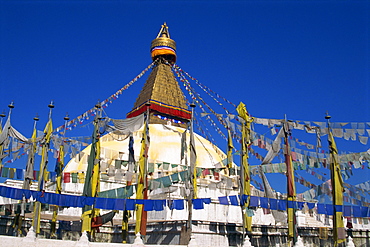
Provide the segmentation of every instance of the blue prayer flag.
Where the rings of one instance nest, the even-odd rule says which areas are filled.
[[[183,210],[184,208],[184,200],[173,200],[174,209],[179,210]]]
[[[313,209],[315,207],[315,203],[307,203],[307,205],[309,209]]]
[[[298,204],[298,209],[301,210],[303,209],[305,202],[300,202],[296,203]]]
[[[115,199],[115,203],[114,210],[121,210],[121,211],[125,210],[125,203],[126,199],[121,199],[122,198],[118,199]]]
[[[288,201],[290,200],[287,201],[288,207],[288,208],[292,208],[296,209],[297,207],[297,203],[294,201]]]
[[[325,207],[327,216],[328,215],[333,215],[334,213],[334,208],[332,204],[326,204]]]
[[[357,217],[362,217],[361,214],[361,207],[359,206],[354,206],[352,207],[353,211],[353,217],[359,218]]]
[[[212,203],[211,202],[211,198],[202,198],[203,202],[203,203],[208,204]]]
[[[270,209],[273,210],[277,210],[278,209],[277,204],[278,204],[278,200],[277,199],[269,198],[270,204]]]
[[[222,197],[218,197],[219,199],[220,204],[225,205],[229,205],[229,203],[227,197],[228,196],[224,196]]]
[[[133,199],[126,199],[126,205],[125,209],[128,210],[135,210],[135,201],[137,200]]]
[[[261,197],[260,200],[260,205],[263,209],[264,208],[268,209],[269,207],[268,202],[268,198],[264,197]]]
[[[335,205],[334,207],[336,212],[343,212],[343,205]]]
[[[367,207],[361,207],[361,217],[367,217],[369,208]]]
[[[162,211],[164,210],[165,200],[153,200],[154,207],[153,207],[155,211]]]
[[[325,204],[317,204],[317,210],[318,214],[326,214],[326,211]]]
[[[259,197],[254,196],[250,196],[250,202],[249,206],[252,207],[258,207],[259,203]]]
[[[352,215],[352,207],[350,206],[344,206],[343,215],[343,216],[347,217],[351,217]]]
[[[196,209],[204,209],[204,207],[203,200],[201,199],[194,199],[192,200],[193,204],[193,208]]]
[[[153,200],[146,200],[144,204],[144,210],[147,211],[153,211],[153,207],[154,205]]]
[[[239,204],[238,200],[236,195],[232,195],[234,196],[229,196],[230,204],[236,206],[240,205]]]

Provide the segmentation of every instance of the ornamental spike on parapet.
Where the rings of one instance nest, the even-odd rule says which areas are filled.
[[[253,245],[251,243],[248,235],[246,235],[246,236],[243,243],[243,247],[253,247]]]
[[[347,247],[355,247],[355,243],[354,245],[353,240],[351,236],[349,236],[348,239]]]
[[[143,247],[145,246],[141,237],[141,235],[139,231],[136,235],[134,242],[132,245],[132,247]]]
[[[294,246],[295,247],[304,247],[305,246],[301,237],[299,236],[297,237],[297,241]]]

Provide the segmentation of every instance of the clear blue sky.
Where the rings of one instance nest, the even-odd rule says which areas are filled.
[[[299,120],[324,121],[325,111],[329,112],[334,122],[370,122],[370,49],[370,1],[138,1],[2,1],[0,3],[0,112],[12,101],[16,104],[11,118],[13,125],[26,136],[31,136],[34,114],[40,114],[39,130],[47,121],[48,103],[53,100],[55,104],[53,115],[54,127],[62,125],[66,111],[72,119],[93,107],[98,100],[104,100],[132,79],[151,62],[149,49],[150,43],[156,36],[162,23],[167,21],[171,36],[177,43],[178,65],[208,87],[236,104],[243,101],[252,115],[267,118],[284,118],[285,113],[289,119]],[[132,106],[145,80],[137,82],[106,110],[112,118],[124,118]],[[360,145],[356,142],[338,144],[339,149],[358,152],[367,150],[370,145]],[[369,180],[369,172],[361,177],[362,181]]]

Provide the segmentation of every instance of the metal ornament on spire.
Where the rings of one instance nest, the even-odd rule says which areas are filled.
[[[161,57],[162,58],[173,64],[176,62],[176,42],[170,38],[169,29],[168,31],[168,26],[164,23],[161,28],[156,38],[151,43],[151,56],[153,61]]]

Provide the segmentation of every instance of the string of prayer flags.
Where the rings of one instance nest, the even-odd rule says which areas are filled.
[[[127,89],[132,85],[139,79],[150,69],[156,64],[157,60],[155,60],[141,72],[137,76],[124,86],[106,99],[101,102],[101,106],[104,108],[107,108],[109,104],[110,104],[115,100],[119,98],[119,95],[121,95],[123,91]],[[78,116],[76,118],[69,121],[64,125],[58,127],[52,131],[57,133],[64,129],[66,129],[70,130],[76,127],[77,127],[78,124],[82,124],[85,120],[89,120],[90,116],[94,116],[96,115],[96,111],[95,107]]]
[[[88,197],[72,195],[59,194],[14,188],[12,187],[0,186],[0,196],[17,200],[21,200],[23,197],[27,199],[33,199],[42,203],[68,207],[83,207],[86,205],[93,205],[97,208],[109,210],[134,210],[136,204],[142,204],[147,211],[163,211],[167,205],[170,210],[185,210],[184,204],[185,200],[180,199],[174,200],[154,200],[146,199],[138,200],[126,198],[112,198],[100,197],[108,194],[99,193],[99,197]],[[331,204],[314,203],[297,201],[289,202],[283,199],[276,199],[263,197],[251,196],[251,207],[259,207],[274,210],[286,210],[287,207],[291,208],[302,209],[306,204],[309,209],[317,208],[319,214],[331,215],[333,211],[333,205]],[[359,218],[370,217],[370,208],[367,206],[348,206],[350,205],[341,206],[341,205],[335,208],[342,211],[345,217],[357,217]],[[246,195],[233,195],[229,196],[223,196],[218,198],[218,202],[222,205],[238,206],[246,200]],[[204,209],[204,204],[209,204],[212,202],[211,198],[199,198],[193,200],[194,209]],[[110,195],[115,197],[118,195]]]

